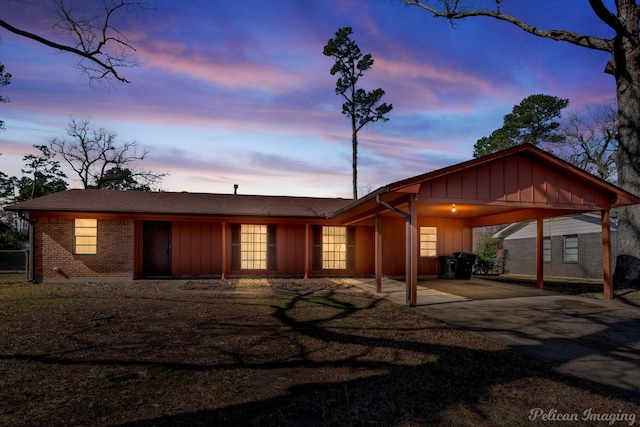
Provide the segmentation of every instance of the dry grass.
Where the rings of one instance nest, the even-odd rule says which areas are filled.
[[[312,294],[298,280],[237,284],[236,290],[255,288],[270,292],[253,294],[205,291],[204,287],[220,289],[230,285],[214,281],[186,283],[201,292],[161,293],[162,283],[141,282],[103,285],[2,285],[0,291],[0,425],[21,426],[89,425],[94,426],[208,426],[212,425],[307,426],[407,426],[430,425],[457,426],[535,425],[527,418],[533,408],[580,414],[587,408],[603,414],[620,412],[640,414],[634,398],[601,385],[555,372],[547,365],[465,331],[455,329],[404,307],[348,289],[337,292],[336,281],[316,280]]]

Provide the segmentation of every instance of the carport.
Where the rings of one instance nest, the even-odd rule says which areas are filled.
[[[604,299],[613,299],[610,223],[610,212],[612,208],[640,203],[639,198],[568,163],[529,144],[525,144],[384,186],[333,214],[331,218],[340,220],[344,224],[372,224],[375,228],[375,270],[376,292],[382,292],[383,260],[382,218],[391,215],[398,215],[405,218],[405,266],[406,303],[415,307],[417,298],[419,251],[418,224],[421,219],[456,219],[464,229],[523,221],[537,220],[536,288],[543,289],[543,219],[586,212],[600,212],[602,236]],[[463,232],[457,245],[465,251],[472,252],[471,233]],[[438,242],[438,252],[444,243]]]

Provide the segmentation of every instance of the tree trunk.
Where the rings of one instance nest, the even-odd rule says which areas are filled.
[[[352,117],[352,158],[353,180],[353,198],[356,199],[358,198],[357,179],[357,132],[355,118],[355,113]]]
[[[619,31],[615,41],[612,61],[608,64],[607,71],[613,74],[615,78],[619,117],[618,131],[619,145],[617,157],[618,185],[623,189],[635,195],[640,196],[640,59],[637,20],[632,17],[636,13],[635,6],[619,11],[620,15],[628,14],[625,19],[621,16],[621,21],[628,23],[626,31]],[[640,205],[633,205],[621,209],[619,215],[619,222],[617,236],[617,255],[630,255],[640,258]],[[621,276],[624,272],[616,271],[617,276]]]

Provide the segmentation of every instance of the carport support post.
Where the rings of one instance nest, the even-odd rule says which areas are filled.
[[[406,272],[407,290],[407,302],[409,306],[416,306],[417,302],[417,281],[418,253],[417,248],[418,244],[417,221],[417,203],[414,195],[409,196],[409,214],[406,219],[407,229],[407,268]]]
[[[613,286],[613,282],[611,270],[612,270],[611,263],[612,265],[611,244],[610,221],[610,211],[609,209],[601,211],[602,244],[603,264],[603,298],[606,300],[612,300],[614,297]]]
[[[226,222],[222,220],[221,233],[221,246],[222,244],[221,253],[221,280],[226,280],[227,253],[226,232]]]
[[[376,293],[381,293],[382,267],[382,235],[381,231],[382,225],[381,214],[377,213],[375,216],[375,245],[374,249],[375,255],[375,273]]]
[[[309,255],[310,249],[310,238],[309,234],[310,228],[310,224],[305,224],[305,260],[304,275],[304,279],[308,279],[309,277],[309,273],[310,253]]]
[[[544,270],[543,255],[543,219],[538,217],[537,222],[537,227],[536,250],[536,289],[542,289],[544,280],[543,277]]]

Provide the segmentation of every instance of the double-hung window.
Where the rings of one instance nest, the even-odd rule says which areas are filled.
[[[435,257],[437,254],[437,227],[420,227],[419,231],[420,249],[420,257]]]
[[[543,262],[547,263],[551,262],[551,238],[549,237],[544,237],[543,240]]]
[[[74,219],[74,253],[80,255],[93,255],[97,254],[97,219]]]
[[[564,243],[564,258],[563,258],[565,262],[578,262],[578,235],[568,235],[563,237]]]

